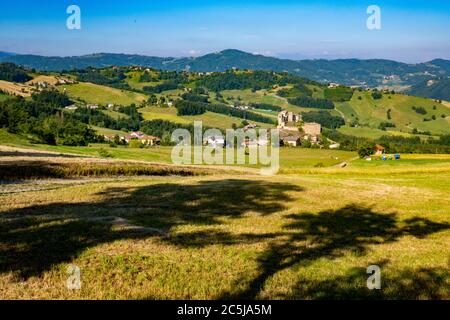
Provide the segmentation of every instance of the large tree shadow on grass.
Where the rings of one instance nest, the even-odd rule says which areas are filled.
[[[45,205],[37,205],[0,213],[0,273],[11,272],[19,279],[26,279],[32,276],[38,276],[59,263],[68,262],[88,248],[104,243],[126,239],[141,239],[169,234],[174,227],[187,224],[200,226],[221,224],[224,217],[238,219],[250,211],[262,215],[267,215],[284,209],[286,203],[292,200],[288,192],[304,190],[296,185],[250,180],[221,180],[219,181],[204,181],[194,184],[158,184],[134,188],[109,188],[101,193],[102,200],[94,203],[56,203]],[[142,229],[117,229],[104,217],[118,217],[126,219],[132,224],[147,227]],[[161,236],[163,241],[171,237]]]
[[[400,271],[386,270],[389,265],[381,263],[381,289],[369,290],[366,285],[368,275],[365,268],[354,268],[350,270],[344,275],[315,281],[311,280],[300,280],[293,286],[292,291],[287,294],[278,295],[277,299],[289,299],[301,297],[304,299],[328,299],[326,300],[350,299],[450,299],[450,273],[448,268],[408,268]]]
[[[450,227],[448,223],[438,223],[422,218],[416,218],[400,221],[395,213],[378,213],[369,208],[356,205],[348,205],[340,209],[333,211],[323,211],[317,214],[306,213],[294,214],[288,217],[290,221],[284,226],[283,237],[273,240],[266,251],[258,258],[259,268],[259,273],[241,292],[226,292],[222,294],[222,299],[255,299],[262,292],[267,281],[278,272],[294,266],[307,266],[318,259],[325,258],[330,260],[341,257],[350,253],[363,256],[369,252],[369,246],[394,242],[407,235],[422,238]],[[320,287],[325,284],[329,287],[337,282],[328,283],[316,284]],[[283,298],[299,298],[294,292],[292,295]],[[347,280],[352,280],[351,274]]]
[[[398,241],[403,236],[422,238],[449,228],[449,224],[418,218],[402,220],[394,213],[381,213],[367,207],[348,205],[338,210],[315,213],[302,213],[289,215],[283,228],[270,233],[233,233],[223,229],[215,230],[207,226],[219,226],[229,219],[240,219],[250,212],[265,216],[284,210],[289,202],[294,201],[291,192],[300,192],[304,189],[295,185],[251,180],[203,180],[195,184],[169,183],[130,188],[109,188],[101,193],[100,201],[70,204],[63,202],[29,207],[0,213],[0,273],[12,272],[18,279],[26,279],[32,276],[39,276],[44,272],[61,263],[69,262],[88,248],[118,240],[157,237],[164,243],[187,248],[199,248],[215,244],[225,245],[259,243],[268,246],[258,259],[259,274],[249,282],[244,276],[241,282],[249,284],[238,292],[223,292],[221,297],[227,299],[233,298],[254,299],[259,297],[265,285],[276,273],[295,266],[307,266],[321,258],[332,260],[350,253],[367,256],[371,246]],[[293,288],[291,292],[281,297],[289,299],[306,297],[319,298],[366,297],[367,293],[358,288],[339,285],[344,282],[359,281],[361,274],[360,270],[338,278],[289,284]],[[442,297],[442,271],[433,269],[423,269],[419,278],[413,276],[415,272],[391,276],[392,281],[402,276],[415,280],[416,286],[406,295],[400,295],[400,290],[408,290],[406,281],[394,291],[391,296],[409,297],[420,288],[425,288],[429,298]],[[108,217],[122,217],[132,224],[149,228],[141,230],[116,228],[108,222]],[[187,232],[173,232],[177,226],[192,226],[207,227]],[[428,284],[427,279],[435,281]]]

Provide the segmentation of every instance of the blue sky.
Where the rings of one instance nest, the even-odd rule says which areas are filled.
[[[142,0],[115,1],[59,0],[23,1],[17,0],[0,3],[0,51],[65,56],[102,52],[130,53],[163,56],[195,56],[230,48],[279,57],[299,59],[308,58],[385,58],[408,62],[422,62],[437,58],[450,59],[450,1],[384,0],[300,1],[280,0],[253,1],[191,0],[187,1],[169,0]],[[81,9],[81,30],[67,30],[66,25],[66,7],[76,3]],[[367,30],[367,7],[373,3],[381,8],[382,30]]]

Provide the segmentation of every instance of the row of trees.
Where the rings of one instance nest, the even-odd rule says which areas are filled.
[[[202,77],[196,81],[197,85],[201,87],[204,87],[212,91],[217,92],[225,90],[241,90],[248,89],[259,90],[265,88],[271,88],[275,85],[278,84],[279,78],[275,73],[264,71],[242,72],[227,71],[223,73],[215,73],[209,76]]]
[[[329,100],[324,99],[314,98],[303,96],[299,96],[299,97],[288,99],[289,103],[290,103],[297,106],[309,108],[326,109],[334,109],[335,107],[333,102]]]
[[[256,113],[227,106],[223,104],[212,104],[208,103],[191,101],[183,100],[179,100],[174,104],[178,111],[178,115],[182,116],[189,115],[198,115],[203,114],[208,111],[212,112],[240,118],[252,121],[274,124],[273,120],[269,118]]]
[[[340,117],[331,115],[329,112],[320,110],[322,111],[314,111],[310,112],[302,113],[302,117],[305,122],[315,122],[321,124],[323,127],[332,129],[336,129],[344,125],[345,125],[345,120]]]

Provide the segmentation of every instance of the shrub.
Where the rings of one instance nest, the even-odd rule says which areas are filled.
[[[360,158],[364,158],[373,154],[374,149],[376,144],[372,143],[369,142],[361,146],[358,150],[358,154]]]

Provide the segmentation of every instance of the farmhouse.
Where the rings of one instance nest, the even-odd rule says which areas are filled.
[[[282,141],[284,145],[289,146],[296,147],[300,145],[301,144],[301,140],[300,136],[289,136],[281,138],[281,142]]]
[[[141,139],[145,136],[143,132],[137,131],[138,132],[133,132],[131,133],[131,137],[135,139]]]
[[[322,129],[320,124],[316,123],[304,123],[302,127],[303,133],[303,139],[309,141],[313,143],[317,143],[319,142],[319,138],[321,134]]]
[[[153,146],[159,144],[161,141],[161,139],[157,137],[153,136],[149,136],[145,135],[138,140],[143,144],[149,146]]]
[[[330,83],[328,87],[329,88],[336,88],[340,86],[338,83]]]
[[[225,144],[225,140],[223,136],[210,136],[205,139],[205,145],[207,145],[213,147],[223,147]]]

